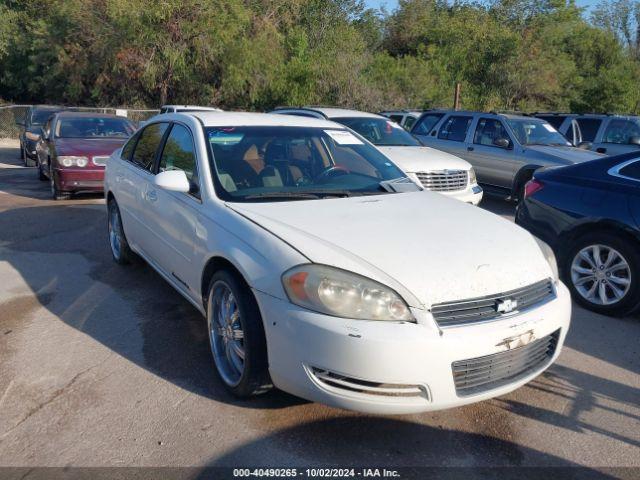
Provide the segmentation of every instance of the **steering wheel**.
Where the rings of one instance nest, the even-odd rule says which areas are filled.
[[[350,173],[348,169],[342,166],[336,165],[332,165],[323,170],[315,179],[317,181],[322,181],[337,176],[346,175]]]

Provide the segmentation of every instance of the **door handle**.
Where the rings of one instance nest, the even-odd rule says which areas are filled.
[[[606,153],[607,149],[603,147],[600,147],[596,149],[596,152],[601,153]]]
[[[155,190],[151,190],[146,193],[146,197],[148,201],[155,202],[157,199],[157,194]]]
[[[467,149],[467,151],[473,151],[474,149],[474,147],[472,146],[468,146]]]

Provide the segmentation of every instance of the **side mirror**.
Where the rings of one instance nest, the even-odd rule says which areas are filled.
[[[507,149],[511,147],[511,143],[508,139],[502,137],[494,139],[493,144],[498,147]]]
[[[582,141],[576,145],[576,147],[581,149],[590,150],[592,147],[592,142],[584,141]]]
[[[166,170],[168,171],[161,172],[156,175],[153,183],[158,187],[165,190],[182,193],[189,193],[191,187],[188,179],[184,171],[180,170]]]
[[[640,146],[640,136],[631,136],[628,141],[629,144],[632,145]]]

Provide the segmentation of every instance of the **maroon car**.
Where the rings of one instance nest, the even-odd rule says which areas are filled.
[[[38,173],[41,180],[50,182],[53,199],[68,199],[74,192],[103,191],[104,169],[108,158],[114,150],[120,148],[135,130],[134,124],[126,118],[108,114],[84,113],[65,111],[56,114],[49,119],[43,128],[41,138],[36,148],[38,159]]]

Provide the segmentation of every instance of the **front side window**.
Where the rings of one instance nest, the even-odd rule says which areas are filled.
[[[421,116],[418,122],[414,127],[411,132],[412,134],[417,135],[428,135],[434,127],[440,120],[445,114],[433,113],[429,113]]]
[[[124,146],[121,153],[121,158],[126,160],[130,160],[131,159],[131,155],[132,153],[139,135],[135,135],[127,141],[127,142]]]
[[[588,142],[592,142],[594,141],[601,124],[602,120],[594,118],[578,118],[576,120],[580,128],[582,136],[582,140]]]
[[[535,119],[508,118],[507,121],[518,141],[522,145],[538,145],[561,146],[572,146],[565,137],[546,121]]]
[[[204,129],[213,161],[216,189],[221,198],[231,201],[256,201],[301,200],[353,195],[382,194],[388,191],[381,182],[404,178],[405,174],[376,149],[361,138],[348,130],[328,129],[313,127],[255,127],[211,127]]]
[[[475,131],[473,143],[476,144],[488,146],[498,146],[498,140],[505,140],[510,141],[510,138],[504,126],[500,120],[483,118],[479,120],[479,121]]]
[[[56,129],[55,136],[61,138],[124,138],[128,137],[135,131],[135,127],[132,122],[123,118],[101,117],[75,117],[65,116],[60,117],[56,125]]]
[[[603,143],[628,144],[632,137],[640,137],[640,126],[639,122],[635,120],[619,119],[612,119],[610,122],[605,131],[603,138]]]
[[[192,138],[191,134],[187,128],[175,123],[171,130],[164,146],[159,165],[159,171],[176,170],[183,170],[193,186],[198,184],[197,175],[196,160]]]
[[[144,128],[140,134],[139,139],[135,147],[131,160],[136,165],[145,170],[152,171],[157,151],[168,125],[167,123],[155,123]]]
[[[446,120],[440,129],[438,135],[438,139],[462,142],[465,140],[469,128],[472,121],[472,117],[462,116],[452,116]]]
[[[419,142],[399,125],[392,120],[370,117],[371,118],[361,117],[354,118],[338,118],[334,120],[352,129],[377,146],[420,146]]]

